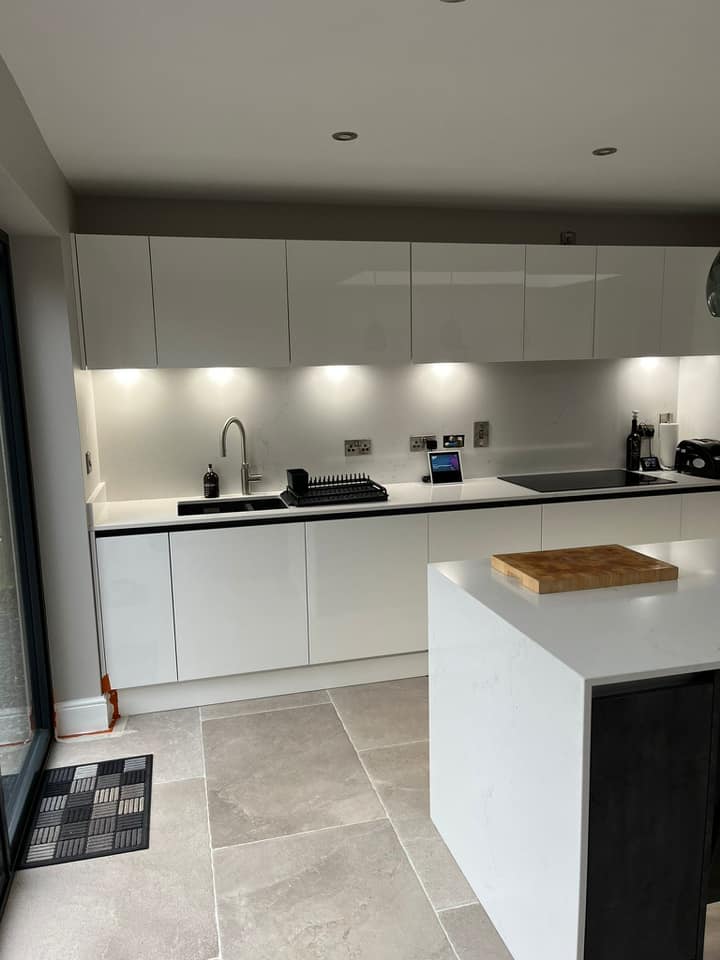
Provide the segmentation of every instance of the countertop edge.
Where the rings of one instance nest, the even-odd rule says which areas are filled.
[[[599,491],[571,493],[536,493],[509,498],[491,497],[444,502],[424,502],[397,504],[388,501],[383,505],[340,506],[336,508],[314,508],[290,507],[281,511],[260,511],[256,514],[238,514],[216,515],[193,518],[160,519],[156,521],[121,521],[93,522],[91,532],[96,538],[149,533],[175,532],[222,528],[347,519],[420,514],[578,502],[660,496],[675,496],[690,493],[720,492],[720,481],[705,481],[688,478],[673,485],[645,488],[609,488]],[[498,478],[478,478],[492,480]]]

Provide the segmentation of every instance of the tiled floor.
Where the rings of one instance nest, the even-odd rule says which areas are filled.
[[[512,960],[430,821],[428,811],[427,681],[416,679],[130,718],[121,736],[56,745],[51,760],[53,766],[153,752],[155,767],[150,849],[136,853],[20,872],[0,930],[0,956],[5,960],[311,960]],[[712,912],[705,958],[720,958],[720,914]]]

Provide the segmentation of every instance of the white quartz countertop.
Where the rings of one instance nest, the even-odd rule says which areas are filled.
[[[652,474],[676,482],[672,484],[645,487],[617,488],[556,493],[539,493],[494,477],[467,479],[464,483],[438,486],[417,482],[387,484],[389,501],[358,504],[342,504],[332,507],[295,508],[204,515],[178,516],[177,505],[180,500],[186,501],[194,498],[173,498],[121,501],[97,500],[89,505],[90,524],[98,532],[103,531],[185,525],[236,523],[262,520],[287,521],[339,514],[383,513],[411,509],[502,504],[510,504],[514,501],[530,502],[562,499],[569,500],[585,497],[641,496],[659,493],[690,492],[694,489],[709,488],[720,490],[720,480],[711,480],[670,472]],[[279,491],[264,491],[256,496],[278,495]]]
[[[540,596],[523,588],[517,581],[491,570],[490,560],[431,565],[431,576],[441,575],[451,581],[506,623],[529,638],[591,684],[607,683],[720,668],[720,539],[673,542],[634,546],[636,550],[679,566],[679,580],[672,582],[570,592]]]

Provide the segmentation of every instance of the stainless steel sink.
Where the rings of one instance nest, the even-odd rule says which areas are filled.
[[[248,497],[184,501],[178,502],[177,511],[179,516],[198,515],[210,515],[239,512],[264,510],[287,509],[287,504],[278,496],[252,496]]]

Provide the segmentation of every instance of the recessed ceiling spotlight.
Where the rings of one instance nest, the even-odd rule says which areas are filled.
[[[442,2],[449,3],[453,3],[464,2],[464,0],[442,0]]]
[[[595,156],[602,157],[613,155],[618,152],[618,147],[600,147],[592,150],[592,154]]]
[[[353,131],[338,131],[332,134],[332,138],[337,141],[344,142],[348,142],[353,141],[358,139],[358,133]]]

